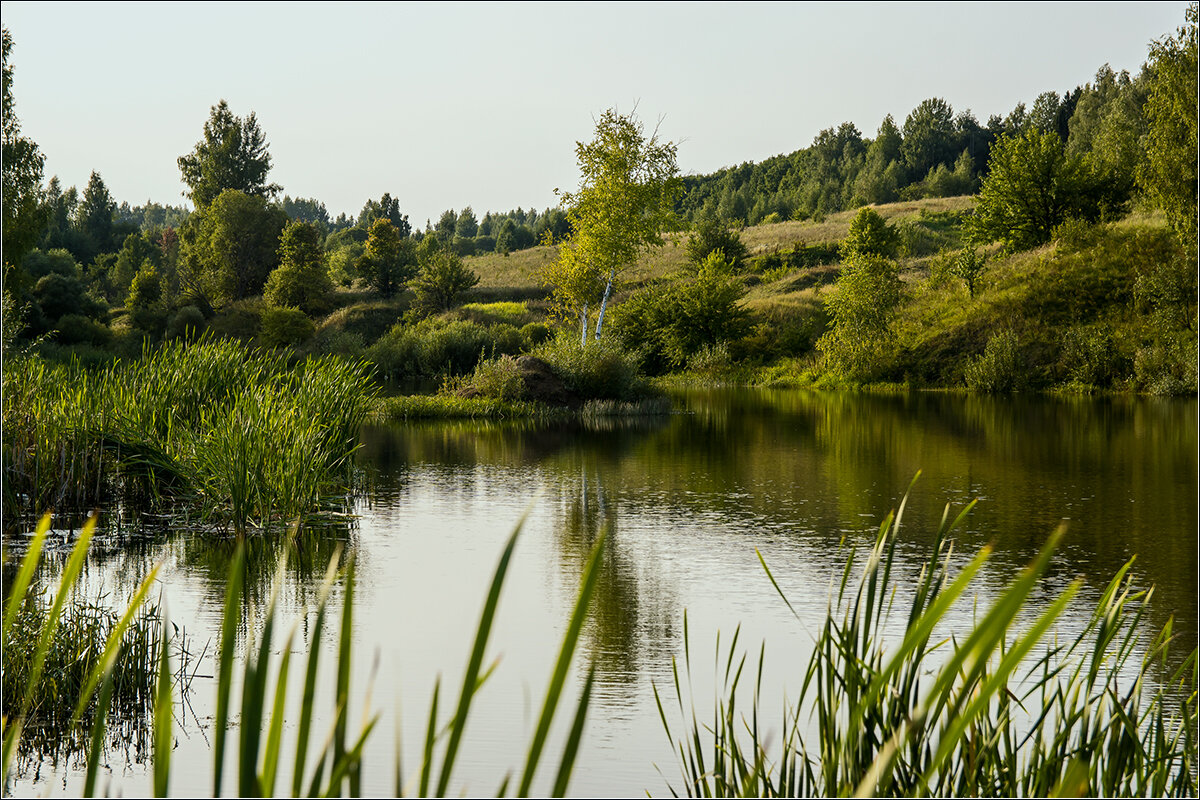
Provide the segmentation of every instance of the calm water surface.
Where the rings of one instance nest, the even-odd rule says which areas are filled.
[[[916,576],[944,507],[980,501],[955,540],[956,554],[964,560],[990,541],[996,552],[978,587],[986,599],[1027,563],[1059,521],[1068,520],[1069,535],[1038,602],[1080,574],[1086,579],[1083,601],[1064,629],[1077,628],[1106,579],[1134,554],[1137,582],[1156,586],[1152,623],[1159,626],[1174,614],[1183,651],[1197,644],[1197,406],[1195,400],[1019,398],[995,399],[934,394],[863,396],[784,390],[722,389],[681,393],[678,413],[667,417],[550,425],[449,423],[366,428],[359,460],[370,487],[353,523],[303,536],[282,593],[281,621],[299,620],[293,652],[319,646],[332,654],[333,641],[310,642],[311,602],[338,541],[356,557],[354,720],[370,687],[372,707],[382,715],[366,760],[365,792],[390,795],[398,732],[406,770],[415,764],[434,679],[443,676],[443,697],[456,695],[488,584],[507,535],[525,518],[488,653],[499,665],[479,696],[453,783],[467,794],[493,793],[506,771],[522,762],[584,563],[600,529],[612,528],[594,608],[566,697],[575,697],[588,659],[597,664],[597,686],[571,792],[580,795],[665,793],[679,773],[653,699],[654,683],[673,701],[672,657],[683,663],[686,609],[697,710],[711,709],[716,639],[724,650],[740,625],[738,648],[756,657],[765,640],[764,703],[768,725],[787,692],[797,693],[813,635],[850,546],[866,544],[920,469],[900,533],[900,587]],[[164,561],[163,593],[173,620],[184,622],[198,652],[218,629],[231,547],[201,535],[159,530],[97,548],[86,578],[86,591],[127,597],[149,563]],[[210,790],[213,680],[197,677],[189,704],[176,709],[179,739],[172,791]],[[150,790],[144,754],[131,744],[111,750],[105,777],[112,793],[141,794]],[[78,794],[82,778],[68,763],[29,768],[12,789],[16,795]],[[253,612],[265,602],[279,544],[264,538],[255,543],[247,635],[262,625]],[[539,787],[547,792],[568,719],[559,719]],[[802,619],[794,619],[762,572],[760,552]],[[333,719],[332,688],[318,703],[322,734]],[[214,674],[210,647],[196,668],[200,676]],[[950,624],[969,625],[970,604]]]

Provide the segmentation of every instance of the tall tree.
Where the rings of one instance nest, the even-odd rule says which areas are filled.
[[[117,206],[98,172],[92,171],[81,202],[78,207],[76,223],[81,232],[90,239],[96,252],[107,252],[113,250],[114,215]]]
[[[411,227],[408,217],[400,211],[399,201],[388,193],[384,193],[379,201],[369,199],[361,210],[356,222],[357,226],[368,231],[376,219],[383,218],[389,220],[396,229],[401,238],[408,237],[411,232]]]
[[[600,339],[606,306],[622,272],[634,263],[641,252],[662,246],[661,233],[675,222],[674,203],[681,186],[676,160],[677,144],[661,141],[656,131],[647,138],[642,124],[634,114],[622,115],[610,108],[598,120],[594,139],[589,143],[577,142],[576,153],[582,176],[579,191],[562,193],[573,232],[570,238],[560,246],[559,257],[543,274],[543,280],[551,286],[559,303],[580,320],[582,341],[587,341],[591,309],[600,306],[596,315],[595,338]]]
[[[416,270],[416,246],[410,237],[401,237],[396,227],[387,218],[378,218],[371,224],[363,253],[357,264],[357,271],[374,288],[385,296],[391,296],[413,276]]]
[[[902,151],[909,176],[915,180],[920,180],[933,168],[940,164],[952,164],[960,151],[957,140],[952,106],[941,98],[931,98],[921,102],[907,117],[903,129]]]
[[[2,155],[3,257],[6,264],[19,264],[23,255],[34,247],[43,227],[44,210],[39,206],[44,159],[36,143],[21,135],[20,124],[14,110],[15,101],[12,92],[13,67],[10,58],[13,42],[11,35],[7,28],[2,28]]]
[[[280,235],[288,220],[284,211],[262,198],[231,189],[224,191],[207,207],[193,215],[183,230],[181,258],[182,264],[180,279],[185,290],[200,294],[212,304],[227,303],[260,293],[269,275],[278,264],[278,247]]]
[[[1096,196],[1093,178],[1084,160],[1067,154],[1057,134],[1031,129],[1019,137],[1003,136],[993,145],[989,173],[982,184],[975,212],[968,223],[974,240],[982,242],[1000,240],[1010,249],[1030,248],[1049,241],[1055,227],[1070,218],[1095,219],[1099,213],[1100,198]]]
[[[1165,211],[1169,222],[1189,250],[1195,252],[1197,241],[1197,20],[1197,4],[1191,3],[1186,12],[1186,22],[1175,37],[1167,37],[1152,44],[1148,66],[1150,77],[1146,113],[1149,121],[1148,158],[1138,177],[1140,185],[1153,203]]]
[[[264,299],[272,305],[297,307],[310,315],[320,310],[331,287],[329,276],[326,270],[321,245],[321,237],[318,227],[313,223],[296,221],[289,224],[282,233],[278,250],[280,266],[271,273],[264,288]]]
[[[266,183],[271,166],[271,161],[265,136],[259,126],[254,111],[244,118],[235,117],[223,98],[217,105],[212,107],[208,121],[204,124],[204,136],[190,154],[179,157],[178,162],[183,181],[189,188],[187,194],[199,209],[208,206],[225,190],[236,190],[247,195],[271,199],[282,189],[279,185]]]

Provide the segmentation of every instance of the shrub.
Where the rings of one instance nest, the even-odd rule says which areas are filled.
[[[874,254],[853,254],[838,279],[836,292],[824,301],[831,320],[831,329],[817,342],[829,366],[850,378],[867,379],[876,376],[890,360],[894,346],[891,334],[892,320],[900,300],[901,285],[896,262]]]
[[[856,255],[876,255],[888,258],[895,256],[900,243],[899,234],[895,227],[889,224],[873,208],[862,208],[851,221],[847,235],[839,247],[843,259],[848,260]]]
[[[1018,338],[1012,330],[1006,330],[993,335],[989,340],[982,354],[968,362],[964,370],[964,377],[968,387],[975,391],[987,393],[1001,393],[1010,392],[1021,389],[1025,382],[1025,367],[1019,348]]]
[[[520,333],[530,348],[534,348],[546,341],[551,337],[551,330],[546,324],[538,322],[531,322],[520,328]]]
[[[687,250],[689,261],[698,266],[713,252],[721,251],[728,262],[737,269],[746,254],[746,248],[742,241],[738,232],[728,228],[713,216],[704,215],[696,222],[694,230],[687,243]]]
[[[204,329],[206,323],[203,314],[197,306],[187,305],[177,311],[169,320],[166,329],[165,336],[169,339],[179,338],[190,341],[195,340]]]
[[[447,310],[453,307],[459,296],[479,282],[478,274],[466,267],[458,254],[440,249],[423,262],[419,274],[411,283],[416,299],[416,307],[423,312],[438,312]]]
[[[567,386],[584,399],[607,399],[628,400],[645,393],[646,387],[640,372],[639,358],[612,338],[603,338],[599,341],[591,340],[585,347],[573,334],[561,333],[534,350],[533,355],[547,362],[556,374]]]
[[[1073,327],[1066,330],[1063,337],[1060,365],[1072,383],[1098,387],[1108,387],[1120,373],[1120,356],[1115,347],[1111,331],[1106,327]]]
[[[233,303],[211,319],[209,323],[210,330],[218,337],[239,339],[247,341],[257,337],[265,307],[260,299],[250,299]]]
[[[482,361],[477,364],[467,383],[482,397],[505,401],[519,400],[525,397],[525,385],[515,358],[510,355],[503,355],[498,358]]]
[[[280,265],[268,275],[264,291],[264,298],[269,304],[279,307],[297,307],[308,313],[315,313],[324,309],[327,295],[331,290],[331,282],[320,244],[320,233],[313,224],[302,222],[292,222],[283,232],[278,250]]]
[[[58,332],[55,337],[56,341],[63,344],[86,344],[103,347],[112,339],[112,333],[109,327],[87,317],[76,314],[62,316],[58,323]]]
[[[1197,340],[1195,331],[1184,331],[1171,336],[1164,337],[1139,349],[1134,358],[1134,378],[1139,387],[1153,394],[1164,395],[1196,394],[1197,388]]]
[[[315,325],[299,308],[281,307],[270,307],[263,312],[259,337],[262,344],[268,347],[293,346],[306,342],[315,335]]]

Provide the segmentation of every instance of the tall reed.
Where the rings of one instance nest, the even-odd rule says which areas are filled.
[[[968,632],[935,642],[936,631],[990,557],[987,547],[956,574],[951,574],[949,534],[962,522],[970,506],[948,525],[948,508],[934,541],[932,554],[915,586],[900,641],[888,644],[884,629],[900,587],[892,574],[897,530],[905,505],[885,520],[858,580],[853,579],[855,555],[851,553],[804,673],[798,699],[783,711],[781,736],[770,742],[758,704],[762,671],[761,652],[747,720],[736,700],[746,665],[734,642],[717,656],[725,662],[721,695],[707,723],[685,701],[684,685],[690,685],[690,654],[685,659],[684,682],[675,667],[675,696],[685,735],[677,740],[656,687],[661,721],[679,756],[684,782],[671,789],[693,796],[1051,796],[1093,794],[1112,796],[1195,796],[1197,788],[1197,655],[1195,649],[1175,671],[1167,669],[1171,625],[1147,642],[1138,638],[1150,593],[1134,590],[1127,565],[1109,582],[1086,626],[1075,637],[1035,650],[1078,591],[1079,579],[1069,584],[1031,623],[1014,632],[1015,622],[1045,572],[1064,531],[1055,531],[1035,560],[1009,584]]]
[[[364,747],[379,717],[368,710],[356,731],[349,726],[355,572],[352,558],[344,572],[339,570],[340,552],[332,555],[318,599],[310,641],[318,642],[328,620],[331,589],[341,575],[345,587],[337,649],[333,723],[314,757],[309,746],[315,732],[313,714],[321,653],[319,645],[310,648],[300,685],[301,709],[296,728],[290,775],[281,774],[286,752],[284,711],[291,684],[293,645],[300,623],[287,632],[278,666],[271,681],[271,654],[279,640],[275,617],[276,600],[286,572],[286,555],[278,561],[276,579],[256,640],[245,641],[242,663],[234,663],[245,592],[246,562],[243,541],[238,543],[229,575],[217,653],[216,710],[213,726],[213,797],[225,791],[227,766],[238,796],[273,796],[279,789],[294,796],[358,796]],[[407,781],[401,763],[400,741],[396,741],[395,794],[447,795],[475,699],[498,664],[484,660],[504,581],[521,530],[520,523],[506,543],[489,588],[455,706],[448,720],[439,710],[439,686],[435,684],[420,764]],[[516,783],[516,795],[529,795],[546,747],[551,724],[563,700],[564,689],[597,580],[604,534],[595,543],[582,577],[579,593],[552,671],[537,724],[516,782],[511,772],[500,780],[500,795]],[[142,584],[86,678],[68,692],[75,705],[74,725],[100,689],[89,740],[84,795],[94,795],[108,715],[123,664],[119,660],[122,639],[158,572],[156,567]],[[180,689],[172,671],[164,638],[150,664],[157,674],[154,682],[152,783],[155,796],[167,796],[171,790],[173,735],[172,709]],[[48,654],[58,640],[61,605],[80,574],[96,522],[93,517],[83,529],[60,581],[54,606],[45,618],[32,659],[30,686],[38,684]],[[590,671],[575,706],[570,732],[554,772],[551,794],[564,796],[581,742],[595,671]],[[4,617],[4,639],[6,643],[28,593],[49,525],[49,514],[42,521],[12,585]],[[6,708],[3,721],[4,773],[7,778],[35,701],[31,689],[24,693],[20,707]],[[235,708],[237,713],[236,742],[227,742]],[[241,687],[241,698],[234,697],[235,674]]]
[[[275,520],[289,520],[317,509],[322,494],[345,489],[358,432],[375,394],[365,365],[332,357],[313,358],[295,367],[273,352],[250,350],[226,340],[188,345],[176,342],[145,353],[141,360],[90,370],[75,365],[51,365],[32,356],[4,362],[4,508],[6,520],[15,520],[27,508],[87,508],[115,502],[158,507],[169,501],[190,504],[210,518],[241,530]]]

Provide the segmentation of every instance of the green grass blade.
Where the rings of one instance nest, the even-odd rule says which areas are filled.
[[[456,713],[450,727],[450,737],[436,789],[437,796],[444,796],[450,780],[459,745],[464,732],[472,700],[477,687],[478,678],[501,590],[518,535],[524,522],[523,517],[509,538],[500,558],[481,616],[464,680]]]
[[[551,796],[556,797],[564,797],[566,793],[574,763],[581,741],[595,676],[595,665],[593,664],[589,669],[583,690],[581,694],[571,729],[554,783]]]
[[[99,763],[103,750],[104,734],[108,710],[110,705],[114,684],[112,671],[111,667],[104,671],[100,695],[91,733],[87,762],[85,782],[83,796],[89,798],[94,796],[95,784]]]
[[[158,674],[153,715],[154,723],[153,734],[154,738],[153,759],[153,789],[155,797],[168,797],[169,781],[173,743],[173,691],[169,663],[167,630],[167,618],[164,610],[162,618]]]
[[[280,746],[285,709],[291,651],[295,630],[293,630],[286,641],[275,687],[275,697],[263,760],[263,766],[260,782],[263,795],[269,797],[274,796],[276,774],[279,760]]]
[[[34,536],[24,557],[20,568],[9,589],[10,593],[3,618],[3,640],[8,641],[11,629],[21,605],[24,601],[33,574],[38,564],[48,530],[51,523],[51,514],[47,513],[39,520]]]
[[[348,707],[351,658],[351,642],[353,615],[353,599],[355,568],[354,560],[351,558],[345,577],[345,592],[339,641],[336,702],[338,707],[344,712],[339,716],[334,738],[334,765],[338,764],[346,752],[347,715],[344,710]],[[340,794],[340,785],[335,788]]]
[[[608,531],[606,527],[598,537],[584,572],[575,606],[560,648],[560,652],[555,666],[534,737],[531,743],[524,770],[518,789],[518,796],[523,797],[527,796],[535,774],[541,754],[561,693],[588,610],[600,570],[600,561]]]
[[[229,581],[227,585],[221,632],[217,681],[217,701],[214,737],[214,760],[213,797],[220,797],[223,773],[225,744],[233,670],[232,660],[235,647],[236,630],[241,611],[242,591],[245,569],[245,546],[243,541],[239,541],[235,550]]]
[[[316,619],[312,630],[311,643],[306,670],[300,719],[298,729],[292,788],[293,797],[301,796],[311,728],[312,714],[316,691],[316,681],[320,650],[320,640],[325,620],[329,596],[337,574],[341,553],[340,545],[331,557],[319,595]]]

